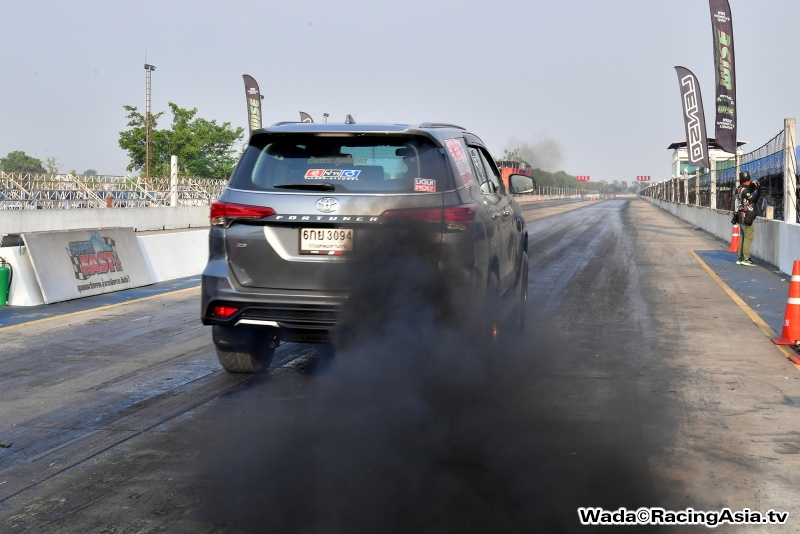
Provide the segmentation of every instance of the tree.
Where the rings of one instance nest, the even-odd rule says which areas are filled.
[[[0,167],[5,172],[45,173],[46,172],[41,160],[28,155],[23,151],[12,151],[4,158],[0,158]]]
[[[151,130],[152,153],[151,176],[165,176],[169,175],[170,155],[178,156],[180,174],[204,177],[224,178],[230,175],[236,162],[236,144],[242,140],[244,128],[232,129],[229,122],[219,124],[214,120],[210,121],[196,116],[197,109],[186,110],[171,102],[169,106],[172,114],[172,124],[170,129],[157,129],[157,123],[163,112],[151,115]],[[130,171],[139,171],[145,167],[146,149],[146,117],[133,106],[124,106],[127,116],[129,129],[120,133],[119,142],[120,147],[127,152],[130,162],[127,168]]]
[[[87,176],[93,176],[97,175],[97,171],[93,169],[87,169],[83,174]]]
[[[48,174],[59,174],[60,170],[60,165],[58,161],[55,157],[48,157],[45,163],[45,167]]]

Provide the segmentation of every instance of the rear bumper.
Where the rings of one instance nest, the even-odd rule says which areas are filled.
[[[347,297],[347,292],[335,291],[328,292],[235,287],[228,276],[226,265],[223,273],[215,272],[215,262],[210,262],[202,276],[201,295],[201,320],[204,325],[222,325],[229,326],[250,325],[279,329],[278,338],[285,341],[318,342],[326,342],[330,340],[330,334],[336,324],[340,307]],[[228,317],[217,317],[212,314],[213,307],[221,305],[237,308],[237,311]]]

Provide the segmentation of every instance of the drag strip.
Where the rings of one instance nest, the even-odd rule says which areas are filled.
[[[103,308],[75,316],[56,317],[44,324],[34,324],[6,332],[0,355],[0,421],[0,502],[112,447],[211,400],[256,377],[249,375],[232,375],[221,370],[214,351],[209,329],[202,326],[197,317],[198,290],[166,294],[157,299],[133,302],[111,309]],[[271,373],[303,371],[311,367],[317,350],[314,346],[287,344],[276,351]]]

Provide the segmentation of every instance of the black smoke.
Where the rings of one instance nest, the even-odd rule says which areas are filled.
[[[542,402],[548,372],[542,361],[563,348],[538,343],[528,332],[517,336],[503,330],[499,341],[482,340],[471,312],[482,304],[468,298],[460,273],[444,271],[432,259],[439,251],[413,235],[400,235],[370,244],[348,273],[355,285],[342,313],[334,362],[305,386],[302,399],[288,403],[246,391],[224,400],[231,416],[200,437],[200,469],[197,486],[204,518],[238,532],[297,533],[397,533],[569,532],[579,528],[576,506],[636,506],[654,503],[648,485],[626,456],[606,447],[583,449],[578,457],[568,442],[591,439],[590,432],[578,428],[560,408]],[[267,391],[273,384],[263,378],[252,390]]]

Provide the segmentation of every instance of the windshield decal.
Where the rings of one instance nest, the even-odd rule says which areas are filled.
[[[478,185],[472,172],[465,145],[463,139],[455,138],[445,140],[445,143],[456,164],[462,179],[463,184],[465,187],[476,186]]]
[[[431,179],[415,178],[414,181],[414,191],[419,192],[428,192],[432,193],[436,192],[436,180]]]
[[[318,179],[329,180],[343,180],[348,181],[353,180],[357,180],[361,170],[351,170],[329,169],[310,169],[305,173],[304,178],[310,180]]]
[[[308,158],[307,163],[310,164],[367,164],[367,159],[360,157],[353,158],[352,156],[348,156],[344,157],[314,157]]]

